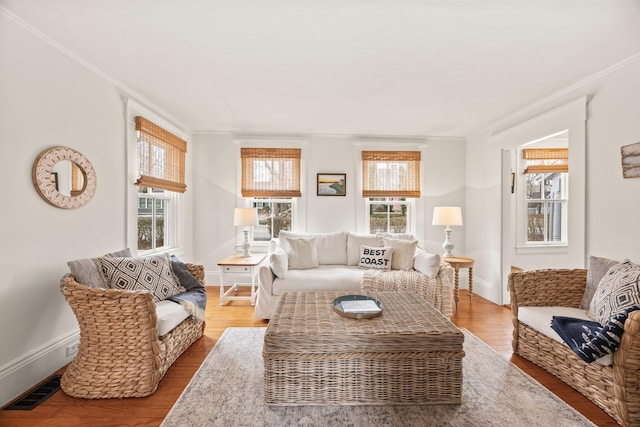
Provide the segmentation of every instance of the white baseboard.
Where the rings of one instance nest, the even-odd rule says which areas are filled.
[[[55,339],[12,361],[0,367],[0,407],[4,406],[47,378],[59,369],[66,365],[75,357],[75,353],[67,357],[66,352],[68,346],[79,341],[79,329]]]

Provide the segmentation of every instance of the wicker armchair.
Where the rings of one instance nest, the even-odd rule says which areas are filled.
[[[614,355],[612,366],[605,366],[595,363],[586,363],[575,354],[569,347],[543,335],[527,325],[518,321],[518,308],[528,306],[552,306],[579,307],[586,285],[587,271],[582,269],[542,270],[510,273],[509,286],[514,327],[512,344],[514,353],[540,366],[578,391],[597,405],[623,426],[640,426],[640,311],[632,312],[625,323],[620,347]]]
[[[93,288],[77,283],[72,275],[66,274],[61,281],[61,290],[76,316],[80,329],[80,342],[78,354],[68,366],[61,380],[61,389],[70,396],[93,399],[106,398],[143,397],[154,393],[167,370],[184,351],[203,334],[204,322],[189,317],[164,336],[158,338],[155,303],[150,293]],[[204,270],[202,265],[186,264],[190,272],[203,284]]]

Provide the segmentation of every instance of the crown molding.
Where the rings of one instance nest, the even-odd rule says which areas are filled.
[[[640,61],[640,52],[588,76],[550,95],[487,126],[469,134],[468,138],[472,139],[479,136],[488,134],[495,135],[516,126],[521,123],[530,119],[529,115],[540,116],[540,113],[536,114],[536,110],[541,109],[555,101],[560,101],[565,97],[578,90],[598,81],[599,80],[636,62]],[[591,96],[586,96],[588,102]]]

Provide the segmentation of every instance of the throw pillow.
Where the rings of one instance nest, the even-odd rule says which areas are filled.
[[[89,259],[81,259],[67,262],[71,274],[77,282],[91,288],[104,288],[108,286],[99,270],[97,262],[97,258],[91,258]],[[106,254],[101,257],[131,257],[131,253],[129,248],[128,248],[115,252]]]
[[[319,267],[317,251],[315,247],[315,238],[308,239],[298,238],[284,238],[289,248],[287,252],[289,269],[307,269]]]
[[[188,291],[194,289],[199,288],[203,286],[187,268],[185,264],[178,259],[175,255],[171,255],[171,266],[174,274],[179,284],[183,287]]]
[[[393,248],[389,247],[374,247],[361,245],[360,254],[360,259],[358,264],[358,268],[373,269],[385,270],[387,271],[391,269],[393,252]]]
[[[593,256],[589,256],[585,291],[581,302],[579,308],[586,310],[588,310],[598,285],[603,277],[612,266],[618,264],[619,262],[611,259]],[[588,314],[594,319],[593,314]]]
[[[418,248],[416,252],[413,264],[413,268],[418,271],[426,275],[430,280],[436,277],[439,271],[441,260],[441,256],[438,254],[432,254],[428,253],[423,250]]]
[[[413,268],[414,262],[414,258],[418,242],[417,240],[413,240],[413,241],[383,237],[381,241],[382,246],[393,248],[393,254],[391,266],[391,269],[396,270],[409,270]]]
[[[280,248],[276,248],[270,255],[270,267],[273,272],[278,278],[283,279],[285,278],[288,267],[288,255],[284,250]]]
[[[180,285],[173,273],[168,255],[154,255],[156,256],[129,258],[131,257],[101,257],[96,260],[104,278],[110,288],[124,290],[136,291],[145,290],[151,292],[156,302],[185,291],[185,288]]]
[[[625,309],[636,305],[640,305],[640,266],[626,260],[626,261],[615,265],[609,269],[602,279],[595,293],[590,306],[590,311],[601,325],[605,325],[610,319]]]
[[[378,238],[375,234],[363,234],[348,232],[347,235],[347,265],[352,266],[356,266],[359,264],[361,247],[362,245],[371,246],[383,246],[379,243]]]

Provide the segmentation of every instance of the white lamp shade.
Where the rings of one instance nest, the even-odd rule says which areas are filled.
[[[434,207],[434,209],[432,225],[459,226],[463,225],[461,209],[460,207]]]
[[[256,208],[235,208],[234,213],[234,217],[233,222],[234,226],[255,226],[259,225],[258,218],[258,213]]]

